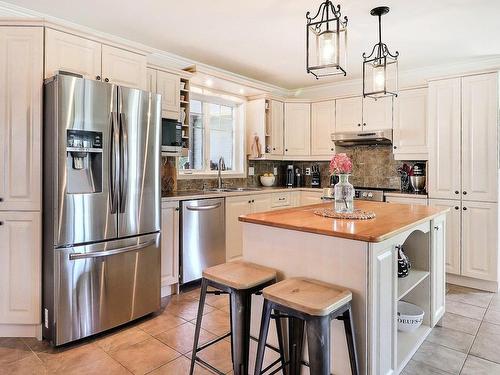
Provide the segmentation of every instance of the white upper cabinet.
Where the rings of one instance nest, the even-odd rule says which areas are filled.
[[[161,71],[157,71],[157,83],[156,92],[162,96],[162,111],[163,117],[170,118],[170,119],[179,120],[180,104],[180,78],[178,75]]]
[[[105,82],[109,82],[124,86],[146,90],[147,86],[146,61],[146,57],[142,55],[106,45],[102,45],[102,77]]]
[[[363,101],[363,110],[362,108],[363,116],[363,131],[372,131],[379,130],[392,129],[392,97],[386,97],[375,100],[371,98],[365,98]]]
[[[462,78],[462,193],[463,199],[470,200],[496,202],[498,194],[498,114],[498,77],[496,73],[472,76]],[[455,165],[450,163],[449,167]]]
[[[43,67],[43,29],[36,27],[0,27],[0,187],[0,211],[15,210],[37,211],[41,209],[41,129],[42,107]]]
[[[436,207],[449,208],[446,219],[446,251],[445,258],[446,272],[452,274],[460,275],[461,271],[461,203],[453,200],[446,200],[430,199],[429,204]]]
[[[311,155],[331,155],[335,149],[333,141],[331,139],[331,134],[335,132],[335,100],[312,103],[311,108]]]
[[[284,151],[283,142],[284,144],[284,103],[276,100],[270,100],[269,103],[267,122],[266,126],[270,133],[268,133],[270,137],[270,153],[274,155],[283,155]]]
[[[149,68],[147,68],[147,81],[146,90],[155,93],[157,93],[157,70]]]
[[[85,78],[101,80],[101,44],[93,41],[70,34],[47,28],[45,30],[45,78],[53,76],[58,70],[70,72],[83,75]]]
[[[285,155],[301,156],[306,155],[310,155],[310,103],[285,103]]]
[[[426,87],[420,89],[406,90],[398,92],[398,97],[394,99],[393,152],[396,160],[428,160],[428,139],[427,112],[427,102],[428,100]]]
[[[41,212],[0,212],[0,323],[5,324],[40,324],[41,316],[41,261],[42,257],[41,248]]]
[[[497,204],[493,203],[462,201],[462,275],[483,280],[497,281],[498,255],[498,215]]]
[[[336,132],[358,132],[362,130],[362,125],[363,121],[362,117],[363,113],[363,106],[362,97],[352,97],[354,98],[336,99],[336,114],[335,112],[336,121],[335,126]]]
[[[451,199],[461,199],[461,129],[460,78],[429,82],[429,151],[428,180],[427,185],[430,198]]]

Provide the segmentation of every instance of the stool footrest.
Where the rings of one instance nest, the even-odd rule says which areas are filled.
[[[224,335],[211,340],[204,344],[198,347],[196,350],[197,353],[202,350],[222,340],[231,335],[231,332],[229,332],[225,334]]]
[[[224,373],[219,370],[202,359],[197,356],[195,356],[195,362],[198,362],[202,364],[202,365],[210,370],[215,373],[219,375],[225,375],[225,373]]]

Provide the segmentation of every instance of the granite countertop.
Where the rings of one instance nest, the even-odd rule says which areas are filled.
[[[163,202],[188,200],[195,199],[203,199],[223,197],[234,196],[240,196],[269,193],[278,192],[309,191],[314,192],[323,193],[323,189],[317,188],[299,187],[301,188],[273,187],[253,187],[248,190],[237,191],[219,192],[199,190],[187,191],[181,191],[173,192],[161,197]]]
[[[396,191],[386,191],[388,192],[384,192],[384,196],[402,197],[413,198],[417,198],[425,199],[429,198],[427,192],[416,192]]]
[[[448,211],[449,209],[425,206],[400,204],[389,204],[381,202],[357,201],[356,208],[375,212],[376,218],[367,220],[348,220],[328,218],[314,214],[314,210],[320,208],[329,208],[331,204],[324,204],[259,213],[240,216],[239,220],[244,222],[285,229],[312,233],[367,242],[381,242],[415,226],[428,221]]]

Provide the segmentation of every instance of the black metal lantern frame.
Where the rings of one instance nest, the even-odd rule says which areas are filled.
[[[377,44],[375,44],[370,54],[363,53],[363,97],[370,97],[376,99],[388,96],[393,96],[397,97],[398,85],[398,60],[399,52],[391,53],[386,44],[382,42],[381,33],[381,16],[389,12],[389,7],[378,7],[371,10],[370,15],[378,17],[378,24],[379,40]],[[378,70],[380,79],[377,85],[374,82],[371,92],[368,88],[367,81],[368,74],[371,69],[372,75],[372,79],[376,80],[375,73],[375,69]],[[393,81],[390,85],[388,84],[390,72],[394,72],[394,77]]]
[[[330,0],[325,0],[320,6],[315,16],[311,17],[308,11],[306,15],[307,22],[306,29],[306,65],[307,73],[311,73],[317,79],[324,77],[341,74],[346,76],[346,68],[341,66],[340,57],[341,41],[344,44],[343,49],[344,61],[347,62],[346,52],[347,36],[347,24],[348,20],[346,16],[342,18],[340,9],[340,5],[335,6]],[[319,61],[316,64],[311,64],[310,47],[310,38],[312,34],[316,39],[316,53],[319,60],[319,38],[326,33],[334,34],[335,42],[335,57],[331,63],[321,65]]]

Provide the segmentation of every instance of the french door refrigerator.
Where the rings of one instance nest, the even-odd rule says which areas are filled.
[[[100,332],[160,309],[160,143],[161,97],[157,94],[67,75],[57,75],[44,83],[44,145],[43,296],[43,336],[56,346]]]

